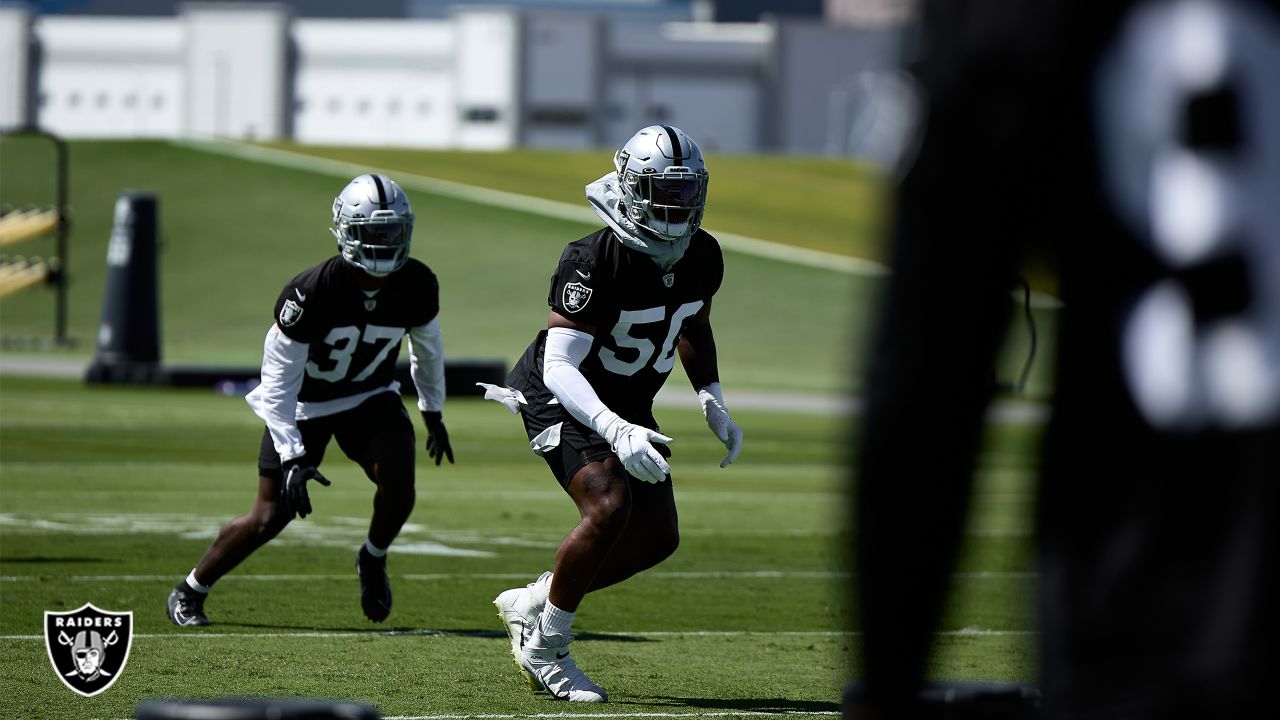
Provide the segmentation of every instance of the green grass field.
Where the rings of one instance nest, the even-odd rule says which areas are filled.
[[[61,353],[84,358],[92,354],[102,300],[106,249],[116,197],[127,189],[155,192],[159,199],[161,239],[160,277],[162,357],[166,363],[256,366],[279,287],[293,274],[330,256],[336,249],[328,230],[330,201],[350,177],[251,162],[159,141],[77,141],[70,143],[73,220],[68,261],[71,278],[69,327],[78,347]],[[725,387],[816,392],[858,392],[868,320],[884,280],[727,252],[725,281],[716,298],[713,315]],[[597,227],[415,192],[411,197],[417,217],[412,254],[428,263],[441,278],[442,322],[449,356],[516,359],[545,319],[549,277],[564,245]],[[819,227],[847,224],[848,254],[858,245],[876,245],[877,206],[868,175],[846,161],[762,157],[722,159],[736,168],[712,188],[717,204],[708,210],[707,223],[713,229],[726,220],[733,230],[774,242],[796,244],[828,232]],[[565,153],[567,172],[537,152],[474,154],[469,165],[457,153],[309,150],[339,159],[355,158],[464,181],[489,182],[500,190],[537,168],[548,167],[552,182],[517,184],[525,190],[572,202],[585,182],[609,167],[610,153]],[[53,186],[48,145],[28,139],[0,138],[0,203],[17,205],[50,201]],[[36,288],[0,301],[0,337],[48,339],[53,328],[53,290]],[[734,206],[752,206],[763,196],[784,197],[794,210],[770,206],[771,221],[736,227]],[[1026,331],[1017,323],[1001,376],[1015,378],[1025,353]],[[1043,346],[1030,385],[1038,396],[1047,390],[1047,348]],[[10,253],[52,254],[51,238],[15,246]],[[44,350],[39,343],[8,342],[9,351]],[[1054,314],[1041,310],[1037,321],[1051,329]]]
[[[298,521],[219,584],[207,606],[216,626],[178,630],[163,615],[166,590],[192,566],[222,522],[248,508],[260,427],[240,399],[206,391],[85,387],[76,382],[0,376],[0,504],[0,676],[5,678],[5,718],[124,718],[142,698],[271,695],[352,698],[375,704],[387,717],[593,712],[533,695],[516,674],[490,601],[501,590],[531,580],[549,565],[557,543],[577,520],[572,505],[527,445],[518,421],[494,402],[455,400],[447,412],[459,464],[438,468],[419,457],[418,504],[391,560],[397,607],[386,626],[369,624],[360,614],[352,558],[367,523],[372,487],[334,448],[324,468],[335,485],[314,492],[315,515]],[[842,553],[844,420],[831,415],[737,412],[749,440],[742,460],[727,470],[716,466],[722,452],[694,408],[664,408],[658,413],[664,429],[677,439],[673,464],[684,542],[675,556],[655,570],[589,597],[580,610],[574,656],[610,691],[616,715],[763,712],[833,713],[841,685],[855,672]],[[1031,671],[1026,575],[1031,563],[1027,537],[1026,480],[1032,469],[1034,428],[994,427],[966,556],[939,643],[934,677],[971,680],[1026,679]],[[135,642],[126,671],[110,690],[90,700],[72,694],[54,677],[41,639],[43,610],[72,610],[87,601],[108,610],[135,612]]]
[[[597,712],[532,695],[511,664],[490,600],[544,570],[577,515],[542,463],[530,453],[518,420],[494,403],[455,397],[445,409],[459,464],[441,469],[420,464],[418,506],[391,563],[397,606],[387,626],[368,624],[359,613],[352,557],[367,523],[372,488],[333,447],[324,467],[335,486],[315,492],[316,511],[221,582],[208,606],[216,627],[179,632],[162,615],[165,593],[202,553],[218,526],[250,504],[260,424],[242,400],[209,391],[92,387],[70,380],[25,378],[4,371],[6,359],[87,361],[94,350],[113,202],[125,188],[157,192],[161,211],[160,291],[164,361],[173,364],[257,366],[275,295],[288,276],[331,255],[328,203],[349,177],[250,162],[168,142],[72,142],[71,348],[48,349],[53,317],[52,291],[41,287],[0,301],[0,675],[3,718],[123,718],[143,698],[270,695],[354,698],[375,704],[387,717],[436,719],[489,713],[512,717]],[[844,562],[847,418],[785,410],[734,409],[734,392],[749,390],[823,398],[861,390],[862,354],[882,280],[730,252],[713,314],[723,383],[747,440],[743,457],[730,470],[716,467],[722,452],[694,406],[658,410],[664,432],[676,437],[674,465],[684,541],[677,555],[656,570],[590,598],[581,610],[574,656],[612,695],[611,717],[724,716],[755,713],[835,714],[840,687],[858,671]],[[548,277],[564,244],[593,230],[587,225],[415,191],[415,253],[440,275],[447,355],[514,360],[545,321]],[[1032,677],[1029,516],[1039,425],[992,425],[966,546],[931,671],[938,680],[1026,680]],[[714,177],[707,226],[787,244],[875,259],[879,190],[873,177],[842,160],[710,158]],[[289,148],[567,202],[609,166],[609,152],[557,154],[557,164],[536,152],[478,154]],[[43,611],[73,609],[85,603],[135,613],[137,635],[128,668],[117,684],[96,699],[76,697],[54,677],[39,636]],[[49,200],[53,181],[39,143],[0,139],[0,202],[18,205]],[[1043,338],[1030,386],[1033,397],[1048,393],[1054,313],[1037,311]],[[1016,323],[998,374],[1015,379],[1026,350],[1025,331]],[[24,254],[48,255],[53,243],[44,238],[17,247]],[[667,387],[688,388],[678,369]]]

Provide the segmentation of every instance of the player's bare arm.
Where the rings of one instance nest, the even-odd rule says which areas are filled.
[[[597,328],[592,324],[581,322],[566,317],[553,310],[549,313],[548,328],[564,328],[595,336]]]
[[[714,336],[710,320],[711,302],[709,298],[700,310],[686,321],[677,346],[682,365],[696,392],[709,427],[716,436],[726,446],[727,453],[720,466],[726,467],[737,459],[741,451],[743,440],[743,432],[729,415],[720,385]]]
[[[691,383],[695,389],[703,387],[719,380],[715,341],[710,320],[712,302],[709,298],[700,310],[686,321],[682,329],[677,346],[682,365]]]

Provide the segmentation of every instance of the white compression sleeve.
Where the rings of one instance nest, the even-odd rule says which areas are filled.
[[[442,336],[438,316],[425,325],[409,328],[410,346],[410,372],[419,397],[418,406],[421,411],[442,411],[445,397],[444,353]]]
[[[576,330],[556,327],[548,329],[544,351],[543,382],[574,418],[590,427],[612,443],[607,431],[622,419],[604,405],[579,368],[590,352],[594,339],[590,334]]]
[[[252,409],[267,425],[277,452],[284,462],[301,456],[306,452],[296,423],[297,398],[302,382],[310,345],[289,339],[273,324],[265,338],[260,384],[245,397]]]

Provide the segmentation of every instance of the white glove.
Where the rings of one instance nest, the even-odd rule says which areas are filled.
[[[731,419],[726,408],[719,383],[715,382],[696,390],[708,425],[712,432],[727,447],[727,454],[720,464],[721,469],[726,467],[738,458],[743,444],[743,433],[740,427]]]
[[[602,435],[611,445],[627,472],[646,482],[655,484],[663,482],[670,471],[669,465],[654,447],[652,443],[670,444],[673,439],[648,428],[626,422],[619,417],[608,426]]]

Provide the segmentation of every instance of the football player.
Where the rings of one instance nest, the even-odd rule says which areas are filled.
[[[710,320],[712,299],[723,279],[723,262],[718,242],[701,228],[709,177],[698,144],[678,128],[656,125],[639,130],[614,156],[615,169],[586,187],[587,201],[606,226],[566,247],[551,279],[548,329],[539,332],[508,377],[508,388],[488,386],[486,396],[521,414],[533,451],[541,456],[577,506],[582,519],[559,546],[553,569],[528,585],[501,593],[494,602],[511,640],[511,651],[530,685],[565,701],[606,702],[606,692],[589,679],[569,655],[572,620],[586,593],[613,585],[661,562],[678,547],[678,525],[668,461],[671,438],[659,433],[651,402],[679,358],[696,391],[710,428],[728,449],[722,467],[734,462],[742,447],[742,433],[727,412],[718,380],[716,349]]]
[[[1276,717],[1274,683],[1280,617],[1280,238],[1280,1],[924,0],[911,71],[922,94],[919,144],[894,191],[893,264],[869,357],[865,411],[858,428],[851,534],[861,681],[847,695],[848,718],[1035,717],[1044,720],[1152,720]],[[958,560],[973,547],[964,538],[996,363],[1009,316],[1009,287],[1026,253],[1042,254],[1057,271],[1063,306],[1058,316],[1051,419],[1045,428],[1035,492],[1036,634],[1038,709],[1021,693],[992,693],[965,709],[951,689],[922,695]]]
[[[208,625],[202,603],[215,582],[276,535],[296,516],[305,518],[312,510],[307,483],[331,484],[319,470],[330,440],[361,467],[376,487],[368,536],[355,557],[364,615],[380,623],[391,611],[392,594],[386,572],[386,552],[411,512],[415,498],[414,480],[415,442],[413,426],[401,400],[395,367],[404,335],[409,336],[411,374],[427,433],[426,451],[436,464],[455,459],[441,414],[445,395],[437,278],[425,264],[408,256],[415,217],[400,185],[380,174],[363,174],[350,181],[332,203],[332,224],[340,253],[292,278],[284,287],[275,304],[275,321],[266,334],[260,384],[245,397],[255,413],[266,422],[260,447],[258,493],[250,512],[227,523],[193,571],[168,594],[168,617],[179,626]]]

